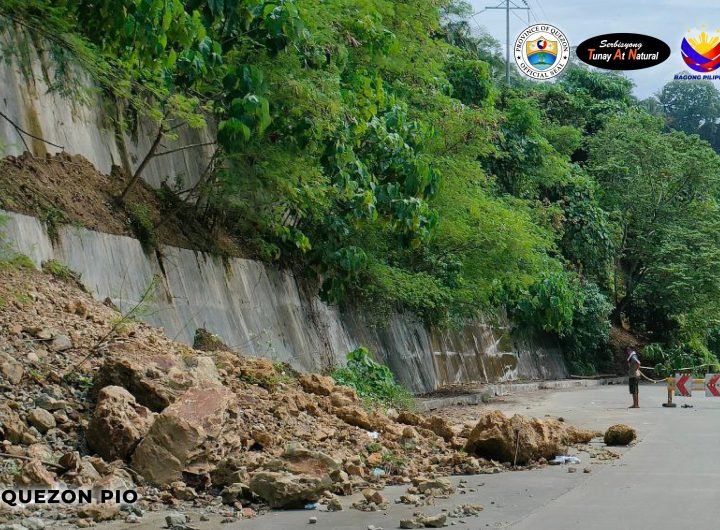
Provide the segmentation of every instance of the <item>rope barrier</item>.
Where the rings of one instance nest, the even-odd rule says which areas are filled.
[[[674,369],[673,371],[678,372],[688,371],[706,367],[713,367],[716,365],[709,363],[704,364],[693,367],[681,368]],[[642,378],[655,384],[663,382],[667,382],[667,378],[663,378],[658,380],[653,379],[647,376],[640,369],[639,373]],[[657,370],[653,367],[640,366],[641,369],[648,370]]]
[[[662,379],[656,380],[652,379],[644,374],[641,370],[639,372],[641,377],[644,379],[649,381],[655,384],[662,382],[666,382],[666,379]],[[643,367],[641,368],[646,368],[644,367]]]

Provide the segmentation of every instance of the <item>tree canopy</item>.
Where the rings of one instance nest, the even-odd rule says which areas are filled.
[[[573,370],[586,373],[609,368],[608,335],[611,324],[628,325],[655,345],[653,350],[714,359],[718,334],[720,271],[717,132],[720,97],[711,84],[670,82],[657,97],[638,103],[627,78],[571,65],[555,83],[533,83],[514,72],[510,88],[497,79],[504,66],[497,41],[470,28],[468,5],[458,0],[267,0],[1,0],[0,14],[48,40],[58,62],[79,62],[121,112],[115,126],[132,130],[141,116],[157,124],[157,144],[180,127],[212,127],[214,158],[194,191],[196,203],[186,208],[209,228],[221,225],[255,257],[295,268],[331,303],[366,303],[380,326],[393,311],[412,311],[434,326],[454,326],[482,315],[509,313],[519,333],[550,335],[562,344]],[[143,168],[128,180],[127,192]]]

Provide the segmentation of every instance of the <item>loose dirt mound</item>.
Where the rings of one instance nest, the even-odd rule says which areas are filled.
[[[42,158],[25,155],[17,157],[9,156],[0,161],[0,209],[31,215],[40,219],[52,230],[64,224],[71,224],[106,233],[135,237],[130,214],[136,204],[147,206],[146,216],[153,225],[158,225],[168,211],[174,211],[183,218],[173,217],[155,230],[155,238],[160,243],[185,248],[222,251],[226,255],[241,255],[239,247],[222,233],[212,236],[190,216],[182,216],[182,209],[178,212],[170,193],[162,193],[152,188],[140,179],[129,194],[123,207],[115,198],[122,191],[126,178],[119,168],[115,168],[112,175],[104,175],[82,156],[63,153]]]
[[[544,458],[549,459],[564,453],[567,446],[579,443],[586,443],[601,433],[577,429],[555,420],[542,420],[516,415],[509,419],[499,411],[490,411],[482,417],[469,435],[465,448],[468,453],[481,457],[493,459],[503,462],[516,462],[522,465]]]
[[[618,424],[612,426],[605,431],[604,440],[607,446],[626,446],[636,439],[636,430],[624,424]]]

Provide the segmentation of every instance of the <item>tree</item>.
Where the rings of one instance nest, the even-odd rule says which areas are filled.
[[[711,81],[672,81],[667,83],[656,97],[657,101],[665,116],[669,127],[690,134],[698,134],[713,145],[716,151],[720,151],[720,93]]]
[[[590,141],[589,173],[601,184],[601,204],[618,223],[621,236],[615,253],[614,292],[617,318],[622,313],[644,307],[665,315],[688,312],[709,298],[720,296],[712,277],[716,273],[715,252],[711,250],[716,237],[712,232],[719,215],[716,200],[720,175],[720,160],[708,144],[696,137],[677,132],[662,133],[662,121],[639,111],[634,111],[629,114],[612,118],[603,130]],[[691,269],[696,272],[691,281],[698,294],[681,300],[677,295]],[[696,270],[701,260],[704,267]]]
[[[671,81],[665,85],[656,97],[668,121],[668,125],[674,129],[690,134],[698,133],[702,126],[717,123],[720,118],[720,94],[711,81]]]

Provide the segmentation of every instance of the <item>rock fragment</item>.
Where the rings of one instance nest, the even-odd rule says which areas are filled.
[[[635,429],[624,424],[617,424],[608,428],[604,436],[604,441],[607,446],[626,446],[636,439],[637,435]]]
[[[252,492],[266,501],[272,508],[301,507],[310,502],[317,502],[325,491],[331,487],[332,483],[328,476],[320,477],[309,475],[296,475],[285,472],[273,472],[261,471],[252,474],[249,486]]]
[[[90,448],[105,459],[110,461],[118,459],[124,460],[130,457],[138,444],[147,434],[154,420],[154,414],[147,408],[138,404],[133,396],[124,388],[117,386],[109,386],[102,389],[99,393],[96,408],[87,428],[86,437]]]
[[[30,411],[28,415],[28,422],[42,434],[55,427],[56,427],[56,421],[53,415],[45,409],[39,408],[35,408]]]

